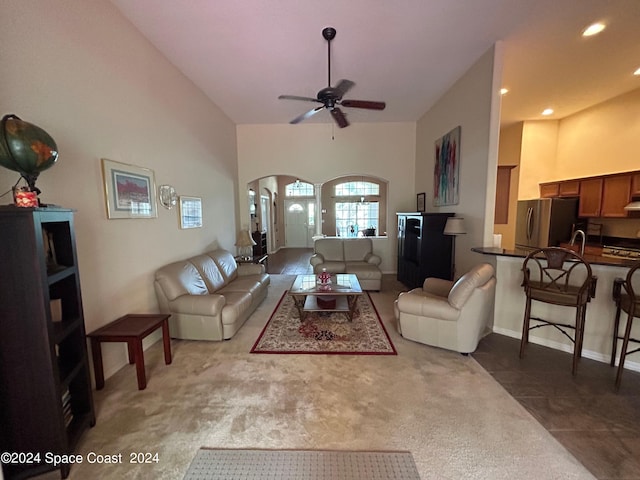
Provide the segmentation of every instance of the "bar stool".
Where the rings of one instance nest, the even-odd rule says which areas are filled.
[[[616,391],[620,388],[622,373],[623,373],[625,360],[627,355],[640,351],[640,347],[629,351],[628,350],[629,341],[640,345],[640,340],[631,337],[631,330],[634,317],[640,319],[640,261],[631,267],[627,274],[626,279],[616,278],[613,285],[613,297],[617,306],[615,318],[611,362],[611,366],[615,366],[615,361],[618,339],[623,341],[615,383]],[[622,310],[627,314],[627,321],[623,337],[620,333],[620,315]]]
[[[597,277],[593,275],[590,265],[578,254],[568,249],[557,247],[535,249],[526,257],[522,268],[524,276],[522,285],[525,290],[526,302],[520,351],[520,359],[524,354],[524,350],[529,338],[529,331],[544,326],[552,326],[562,333],[574,344],[572,373],[575,377],[577,371],[578,361],[581,356],[587,303],[595,296]],[[563,306],[574,307],[576,311],[574,324],[560,322],[531,316],[531,305],[533,300],[545,303]],[[567,333],[567,329],[575,331],[573,337]],[[535,326],[529,326],[532,320],[538,322]]]

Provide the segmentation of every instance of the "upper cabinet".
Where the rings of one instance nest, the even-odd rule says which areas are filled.
[[[540,189],[540,197],[543,198],[568,197],[578,197],[580,193],[580,180],[566,180],[566,181],[542,183],[539,185]]]
[[[559,197],[575,197],[579,196],[580,192],[580,180],[570,180],[568,181],[564,181],[559,183]]]
[[[631,196],[631,187],[632,177],[629,175],[622,175],[618,176],[604,177],[603,182],[602,202],[601,213],[601,217],[627,217],[629,213],[623,208],[629,203]]]
[[[640,172],[629,172],[625,173],[542,183],[540,185],[540,198],[565,197],[579,197],[579,217],[602,217],[623,218],[628,216],[628,212],[624,208],[634,196],[640,196]]]
[[[631,190],[631,195],[634,196],[640,196],[640,173],[636,173],[632,175]]]
[[[553,198],[559,196],[559,182],[551,182],[549,183],[541,183],[539,187],[540,187],[540,198]]]
[[[594,178],[580,181],[579,217],[600,217],[602,201],[602,188],[603,182],[602,178]]]

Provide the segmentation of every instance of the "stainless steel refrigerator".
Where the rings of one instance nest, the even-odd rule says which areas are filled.
[[[547,198],[546,199],[524,200],[517,202],[517,216],[515,244],[517,248],[538,248],[552,246],[556,246],[561,242],[570,241],[573,225],[578,222],[578,198]]]

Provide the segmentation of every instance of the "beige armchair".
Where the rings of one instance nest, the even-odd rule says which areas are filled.
[[[496,280],[494,274],[494,269],[490,264],[484,263],[474,267],[456,282],[434,278],[427,278],[422,287],[401,293],[395,303],[394,311],[399,331],[404,338],[426,344],[465,353],[474,352],[488,324],[493,309]]]

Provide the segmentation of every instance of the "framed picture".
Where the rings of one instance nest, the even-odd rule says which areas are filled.
[[[420,212],[425,212],[425,200],[426,196],[424,192],[422,193],[417,194],[417,211]]]
[[[435,148],[434,187],[434,198],[433,202],[434,206],[458,205],[459,201],[459,177],[460,145],[461,127],[458,126],[436,141]]]
[[[157,210],[155,194],[156,190],[154,172],[152,170],[106,159],[102,159],[102,167],[107,215],[108,219],[139,218],[157,218]]]
[[[201,198],[197,197],[183,196],[179,196],[180,214],[180,228],[185,229],[202,227],[202,203]]]

